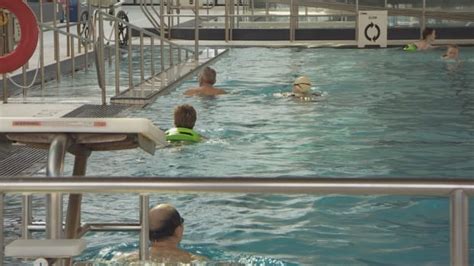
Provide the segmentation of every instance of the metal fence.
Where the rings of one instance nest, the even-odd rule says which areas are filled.
[[[105,179],[98,177],[83,177],[79,178],[69,177],[14,177],[0,179],[0,220],[3,219],[4,194],[9,193],[54,193],[140,193],[140,212],[141,228],[135,227],[135,230],[141,230],[140,239],[140,250],[142,254],[146,253],[148,240],[147,235],[147,211],[150,193],[169,192],[241,193],[318,194],[373,195],[415,195],[448,197],[450,201],[450,217],[451,265],[468,265],[469,252],[469,219],[468,196],[474,194],[474,180],[406,179],[358,179],[336,178],[327,179],[311,178],[244,178],[238,177],[228,178],[224,177],[212,178],[179,178],[143,177],[110,177]],[[3,247],[3,227],[0,233],[0,243]],[[121,229],[127,229],[123,225]],[[114,228],[109,226],[109,230]]]

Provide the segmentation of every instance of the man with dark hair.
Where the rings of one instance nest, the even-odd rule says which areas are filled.
[[[224,90],[214,87],[214,85],[216,81],[216,71],[213,69],[209,67],[205,67],[202,71],[199,76],[199,87],[195,88],[188,89],[184,94],[188,96],[196,96],[194,95],[203,96],[213,96],[227,93]]]
[[[433,48],[432,44],[435,40],[436,36],[436,31],[432,28],[425,28],[422,33],[422,40],[418,41],[414,43],[416,46],[418,51],[419,50],[425,50]]]
[[[172,206],[168,204],[161,204],[156,206],[149,211],[149,236],[151,244],[150,251],[150,258],[153,262],[170,263],[190,263],[193,261],[205,260],[205,257],[198,256],[181,249],[178,246],[183,237],[184,227],[184,220],[176,209]]]

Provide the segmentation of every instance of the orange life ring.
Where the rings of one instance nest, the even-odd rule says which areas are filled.
[[[6,9],[15,15],[20,25],[21,35],[20,41],[16,48],[11,52],[3,56],[0,56],[0,73],[5,73],[13,71],[24,65],[31,57],[36,49],[38,38],[38,27],[35,15],[31,10],[29,6],[21,0],[0,0],[0,8]]]

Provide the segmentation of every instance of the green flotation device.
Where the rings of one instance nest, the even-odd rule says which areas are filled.
[[[196,132],[191,129],[178,127],[179,128],[172,128],[166,131],[166,140],[171,142],[178,141],[198,142],[201,141],[201,136]]]
[[[405,51],[409,51],[409,52],[413,51],[417,51],[417,49],[418,49],[416,45],[412,43],[413,44],[408,44],[402,49]]]

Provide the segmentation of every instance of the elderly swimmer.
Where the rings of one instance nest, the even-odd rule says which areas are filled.
[[[304,76],[299,76],[301,77],[296,78],[293,84],[292,91],[292,92],[285,93],[281,94],[286,97],[292,97],[307,101],[315,100],[316,98],[321,96],[321,93],[315,92],[314,93],[311,89],[312,84],[308,77]]]
[[[205,265],[206,257],[194,254],[184,250],[179,246],[184,234],[184,220],[176,209],[176,208],[168,204],[160,204],[149,210],[149,236],[150,244],[148,262],[145,264],[139,261],[139,256],[138,252],[127,254],[121,254],[112,259],[118,263],[113,265],[168,265]]]
[[[447,46],[447,50],[445,54],[444,54],[442,58],[444,59],[459,60],[459,50],[458,46],[454,44],[451,44]]]

